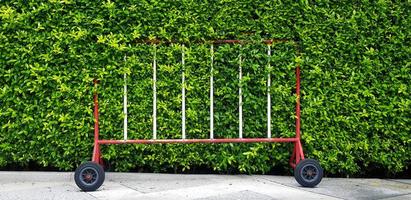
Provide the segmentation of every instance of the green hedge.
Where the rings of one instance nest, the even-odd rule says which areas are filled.
[[[93,139],[92,97],[93,91],[92,81],[95,76],[103,81],[99,87],[101,110],[101,134],[103,138],[122,139],[122,97],[123,73],[128,73],[129,93],[129,138],[150,138],[152,125],[152,61],[155,50],[158,62],[158,138],[178,138],[181,134],[181,44],[185,43],[187,86],[187,138],[208,138],[209,102],[210,46],[200,42],[215,39],[244,39],[256,41],[265,38],[289,38],[299,42],[301,55],[297,56],[291,43],[273,44],[273,55],[268,59],[266,46],[258,43],[246,45],[221,45],[215,47],[215,137],[236,137],[238,132],[238,85],[244,86],[244,137],[263,137],[266,131],[266,77],[269,72],[272,77],[272,136],[292,136],[294,131],[294,67],[298,61],[302,68],[302,135],[304,149],[307,157],[318,159],[329,174],[357,175],[375,171],[383,171],[391,175],[409,168],[411,160],[411,73],[410,2],[401,1],[268,1],[264,0],[206,1],[109,1],[65,0],[33,1],[0,1],[0,166],[25,166],[30,163],[72,171],[80,162],[90,159]],[[265,173],[276,167],[287,167],[287,160],[290,155],[291,145],[281,144],[233,144],[199,145],[132,145],[108,146],[103,148],[104,158],[113,163],[116,170],[123,171],[144,167],[156,171],[185,171],[204,166],[218,172]],[[148,39],[174,41],[179,44],[161,44],[156,47],[140,43]],[[243,59],[244,80],[238,83],[238,61],[240,53]],[[272,67],[270,71],[265,67],[269,61]]]

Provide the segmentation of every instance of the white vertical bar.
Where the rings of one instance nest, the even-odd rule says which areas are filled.
[[[127,140],[128,135],[127,134],[128,129],[127,108],[127,80],[126,82],[127,76],[125,72],[124,74],[124,88],[123,101],[123,105],[124,121],[124,136],[124,140]],[[124,60],[126,63],[126,56],[124,56]]]
[[[243,138],[243,120],[242,103],[242,90],[241,86],[242,76],[242,61],[241,54],[240,52],[239,61],[239,138]]]
[[[184,50],[184,45],[182,45],[182,139],[186,139],[186,113],[185,96],[185,61],[184,55],[185,57]]]
[[[156,81],[156,64],[157,66],[156,59],[156,45],[154,45],[154,51],[153,68],[153,139],[157,139],[157,98]]]
[[[210,52],[211,50],[211,61],[210,78],[210,139],[214,139],[214,103],[214,98],[213,77],[213,71],[214,53],[214,47],[212,43],[211,47]]]
[[[271,74],[270,76],[271,71],[271,67],[270,63],[271,59],[271,47],[272,46],[268,45],[268,58],[269,56],[268,63],[268,71],[267,88],[267,138],[271,138],[271,95],[270,91],[271,85]]]

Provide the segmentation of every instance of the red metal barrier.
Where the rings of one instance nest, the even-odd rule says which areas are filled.
[[[296,78],[296,86],[295,93],[296,97],[295,120],[295,137],[285,138],[272,138],[270,125],[271,113],[271,100],[270,91],[268,91],[267,98],[267,118],[268,123],[267,132],[267,138],[242,138],[242,91],[239,86],[239,138],[222,138],[214,139],[213,124],[213,75],[210,75],[210,139],[185,139],[185,87],[182,88],[182,139],[157,139],[156,116],[156,63],[154,55],[153,68],[153,139],[127,139],[127,83],[124,84],[124,111],[125,115],[124,124],[124,140],[108,140],[99,138],[99,116],[97,86],[99,81],[94,79],[94,146],[92,162],[84,163],[77,168],[74,177],[76,183],[83,191],[93,191],[99,188],[103,184],[105,175],[102,167],[103,163],[100,145],[119,144],[153,144],[186,143],[294,143],[293,150],[290,158],[289,163],[294,170],[294,174],[296,181],[305,187],[313,187],[320,183],[323,175],[323,170],[318,161],[311,159],[305,159],[303,149],[301,143],[301,134],[300,130],[301,126],[300,99],[300,86],[301,82],[300,73],[300,67],[298,63],[295,70]],[[249,44],[253,41],[237,40],[216,40],[202,43],[211,44],[211,52],[213,52],[213,45],[224,44]],[[274,43],[291,42],[295,45],[298,55],[297,43],[291,40],[283,39],[274,39],[272,40],[264,40],[263,43],[270,45]],[[165,44],[174,42],[164,42],[157,40],[147,40],[140,43],[153,44]],[[239,76],[240,82],[242,76],[241,57],[239,58]],[[184,74],[183,70],[182,77],[182,86],[185,83]],[[184,50],[182,53],[182,64],[184,67]],[[267,55],[271,56],[271,48],[269,46]],[[269,74],[267,83],[272,82]],[[213,63],[213,55],[211,59]],[[124,78],[126,81],[126,74]]]

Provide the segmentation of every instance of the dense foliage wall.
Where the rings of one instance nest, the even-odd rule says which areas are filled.
[[[72,171],[80,162],[90,159],[93,139],[92,97],[93,91],[92,81],[94,77],[100,78],[101,129],[103,138],[122,139],[122,97],[123,73],[128,73],[129,95],[129,138],[150,138],[152,125],[152,63],[155,52],[158,65],[158,132],[159,138],[178,138],[181,134],[181,60],[182,43],[186,54],[187,138],[208,138],[209,103],[210,45],[199,42],[216,39],[241,39],[256,40],[272,38],[289,38],[299,42],[301,55],[297,56],[291,43],[274,44],[272,58],[267,56],[267,46],[258,43],[247,45],[223,45],[215,47],[215,137],[236,137],[238,132],[238,84],[244,88],[244,134],[248,137],[263,137],[266,133],[266,78],[269,72],[272,77],[273,136],[293,136],[294,127],[294,66],[300,62],[302,69],[302,135],[306,156],[320,160],[327,173],[348,175],[365,173],[375,170],[394,174],[405,170],[411,161],[411,72],[410,3],[405,1],[271,1],[261,0],[195,1],[147,1],[137,0],[119,1],[57,0],[42,1],[34,0],[0,1],[0,166],[37,164]],[[128,170],[143,167],[156,171],[185,171],[200,167],[206,167],[219,172],[266,173],[274,167],[286,167],[292,145],[280,144],[231,144],[199,145],[137,145],[109,146],[103,148],[104,158],[112,162],[116,170]],[[180,44],[145,45],[140,42],[149,39],[175,41]],[[244,80],[240,83],[237,75],[240,55],[243,59]],[[268,62],[273,67],[267,71]]]

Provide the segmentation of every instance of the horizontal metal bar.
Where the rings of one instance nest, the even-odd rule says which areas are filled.
[[[128,141],[120,140],[98,140],[99,145],[100,144],[156,144],[177,143],[262,143],[262,142],[266,143],[283,142],[283,143],[290,142],[297,142],[299,138],[226,138],[222,139],[165,139],[151,140],[153,139],[147,140],[126,140]]]

